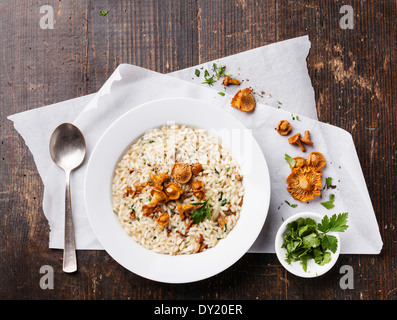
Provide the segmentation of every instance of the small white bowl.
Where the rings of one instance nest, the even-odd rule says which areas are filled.
[[[301,212],[294,215],[285,220],[279,229],[276,235],[275,242],[275,248],[276,254],[280,262],[285,268],[286,270],[295,275],[300,277],[309,278],[317,277],[324,274],[332,268],[338,259],[340,252],[340,248],[341,246],[339,234],[335,232],[331,232],[327,233],[336,237],[338,241],[337,251],[334,253],[331,252],[331,258],[330,262],[322,266],[316,263],[313,258],[307,261],[307,272],[304,271],[300,261],[295,261],[290,263],[290,264],[285,261],[287,251],[285,248],[281,248],[284,242],[284,237],[288,232],[287,228],[287,224],[300,218],[311,218],[317,222],[317,224],[321,222],[323,216],[319,214],[311,212]]]

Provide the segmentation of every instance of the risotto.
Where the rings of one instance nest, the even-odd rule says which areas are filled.
[[[147,132],[130,146],[117,165],[112,186],[113,210],[128,235],[141,245],[158,253],[174,255],[198,253],[213,247],[233,229],[239,218],[244,196],[244,189],[240,167],[228,149],[221,144],[218,139],[205,130],[182,125],[167,125]]]

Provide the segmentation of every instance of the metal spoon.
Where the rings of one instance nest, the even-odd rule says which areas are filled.
[[[64,243],[63,266],[63,271],[69,273],[77,271],[77,265],[75,243],[71,204],[70,181],[70,175],[71,171],[80,166],[84,159],[86,154],[86,145],[84,137],[80,130],[77,127],[70,123],[63,123],[56,128],[52,134],[50,140],[49,147],[51,158],[58,166],[64,170],[66,175],[65,192],[65,228]]]

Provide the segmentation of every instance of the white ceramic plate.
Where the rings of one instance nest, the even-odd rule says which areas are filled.
[[[336,252],[334,253],[331,252],[331,261],[323,266],[319,265],[312,259],[307,261],[307,271],[304,271],[300,262],[298,261],[292,262],[289,265],[285,260],[287,251],[285,248],[281,248],[284,242],[284,237],[288,231],[287,228],[287,224],[300,218],[310,218],[319,223],[322,221],[323,216],[319,214],[311,212],[302,212],[293,215],[284,221],[280,227],[276,235],[275,242],[275,248],[276,254],[280,262],[288,271],[297,276],[307,278],[311,278],[320,276],[324,274],[330,270],[334,265],[338,259],[340,252],[340,246],[341,246],[339,234],[336,232],[330,232],[329,234],[335,236],[338,240],[338,244]]]
[[[233,264],[246,253],[262,230],[268,211],[270,199],[270,180],[267,164],[262,152],[250,132],[233,116],[220,108],[198,100],[182,98],[169,98],[149,102],[134,108],[119,118],[107,129],[99,140],[90,157],[86,172],[84,189],[86,210],[93,230],[102,246],[116,261],[129,270],[143,277],[160,282],[173,283],[185,283],[205,279],[221,272]],[[131,144],[148,130],[172,123],[181,124],[206,129],[212,134],[217,136],[230,150],[239,163],[244,177],[245,195],[240,218],[236,225],[226,238],[219,241],[215,247],[198,254],[172,256],[156,253],[138,244],[125,232],[113,211],[111,189],[115,166],[121,157]],[[234,139],[227,139],[232,131]]]

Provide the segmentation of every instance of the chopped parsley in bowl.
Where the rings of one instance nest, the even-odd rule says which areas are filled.
[[[319,276],[325,273],[331,269],[337,260],[340,252],[340,241],[339,232],[343,232],[348,228],[347,223],[348,213],[335,214],[330,217],[310,212],[303,212],[294,215],[284,221],[277,233],[275,241],[275,248],[277,256],[281,264],[290,272],[298,276],[307,278]]]

